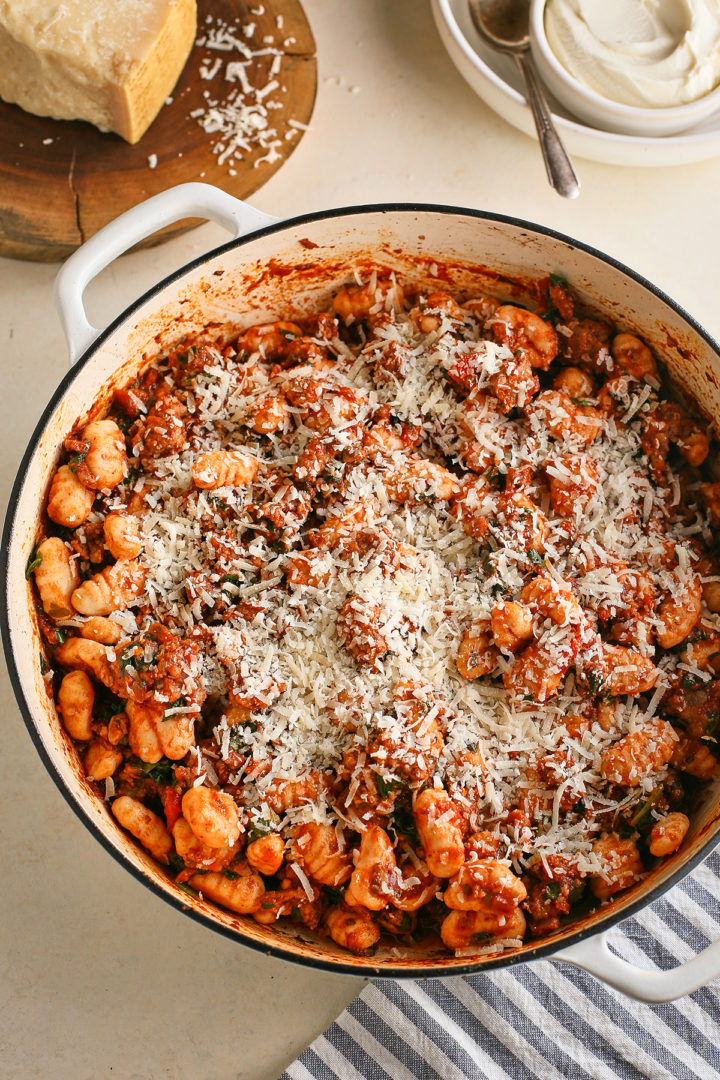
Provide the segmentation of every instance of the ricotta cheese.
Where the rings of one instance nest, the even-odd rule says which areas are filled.
[[[151,124],[176,83],[196,38],[196,0],[125,0],[120,5],[114,0],[0,0],[0,97],[38,116],[89,121],[102,131],[115,131],[130,143],[136,143]]]

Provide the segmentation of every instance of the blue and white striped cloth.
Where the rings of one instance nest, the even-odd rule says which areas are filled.
[[[562,1080],[720,1080],[720,979],[675,1003],[653,1006],[636,1003],[568,964],[541,961],[477,976],[417,981],[378,980],[370,984],[322,1035],[286,1070],[281,1080]],[[720,854],[714,853],[688,878],[652,906],[611,931],[610,943],[624,958],[640,966],[667,969],[686,961],[720,935]]]

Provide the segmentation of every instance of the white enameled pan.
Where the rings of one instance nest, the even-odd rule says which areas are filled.
[[[720,429],[720,351],[715,343],[686,313],[647,281],[603,254],[560,234],[523,221],[471,210],[429,205],[378,205],[333,210],[279,222],[209,186],[190,183],[153,197],[104,228],[68,260],[58,275],[56,298],[73,365],[44,411],[20,464],[5,525],[0,566],[4,647],[19,707],[38,751],[68,803],[109,852],[148,887],[198,921],[246,945],[286,959],[330,970],[367,976],[420,977],[463,974],[550,956],[582,967],[632,996],[654,1002],[678,998],[720,974],[720,941],[674,972],[641,971],[609,951],[604,936],[609,927],[653,901],[709,854],[720,837],[720,785],[707,790],[682,850],[609,906],[512,951],[475,960],[447,955],[438,947],[382,948],[372,956],[353,956],[297,925],[263,926],[184,893],[145,852],[122,831],[84,777],[75,751],[63,731],[41,674],[38,626],[24,572],[36,538],[46,491],[66,432],[173,343],[208,326],[242,326],[320,308],[355,269],[388,268],[430,290],[474,287],[505,298],[531,297],[533,283],[551,271],[567,277],[583,301],[618,325],[641,334],[663,358],[678,389],[691,395]],[[228,228],[234,239],[160,282],[102,331],[89,325],[82,301],[86,285],[112,260],[166,224],[192,216],[210,219]]]

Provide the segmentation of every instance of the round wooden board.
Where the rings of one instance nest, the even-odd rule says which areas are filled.
[[[242,199],[252,194],[285,162],[302,136],[303,131],[288,122],[309,123],[318,83],[314,38],[299,0],[198,0],[198,40],[202,41],[208,28],[225,23],[242,39],[242,26],[255,23],[254,35],[244,40],[254,52],[267,47],[262,38],[272,37],[272,47],[282,51],[277,87],[265,100],[278,102],[280,107],[268,110],[268,125],[277,131],[279,159],[256,164],[268,151],[255,145],[233,164],[221,164],[213,150],[221,136],[207,133],[190,114],[205,105],[204,92],[213,100],[224,100],[239,84],[225,81],[225,63],[241,59],[237,52],[211,50],[196,43],[170,99],[138,144],[130,145],[114,133],[102,133],[85,122],[42,119],[0,100],[0,256],[50,262],[65,258],[108,222],[143,200],[179,183],[199,180],[216,185]],[[261,88],[268,81],[273,55],[255,56],[246,70],[250,85]],[[159,243],[201,222],[185,220],[151,237],[144,246]],[[200,71],[203,60],[221,61],[215,78],[202,78]],[[154,154],[157,160],[156,168],[149,167]]]

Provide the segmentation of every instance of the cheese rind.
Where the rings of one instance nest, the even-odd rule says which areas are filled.
[[[195,0],[110,0],[0,0],[0,97],[32,113],[53,118],[86,120],[103,131],[115,131],[130,143],[137,142],[151,124],[173,88],[193,46],[197,19]]]

